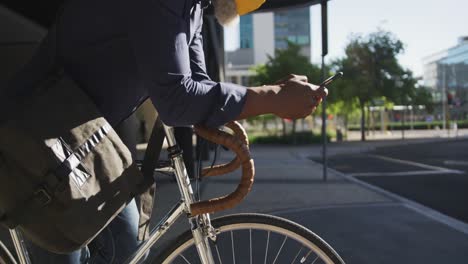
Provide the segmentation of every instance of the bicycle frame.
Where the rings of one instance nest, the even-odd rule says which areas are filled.
[[[168,149],[175,171],[176,180],[181,194],[181,199],[177,205],[166,214],[157,226],[151,233],[149,237],[127,261],[128,264],[138,264],[146,254],[178,219],[185,213],[190,223],[192,233],[194,237],[197,250],[202,264],[214,264],[214,259],[207,239],[216,239],[216,232],[211,225],[210,215],[206,214],[194,217],[190,217],[190,205],[195,202],[195,198],[191,184],[182,156],[182,152],[176,142],[174,134],[174,128],[169,126],[164,125],[164,129],[168,145]],[[30,264],[31,262],[22,238],[20,232],[16,230],[11,230],[10,232],[19,260],[19,264]]]

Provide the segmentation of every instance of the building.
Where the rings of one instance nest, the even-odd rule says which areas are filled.
[[[460,37],[456,46],[429,56],[424,59],[424,84],[432,90],[436,104],[437,102],[436,112],[440,116],[445,111],[451,120],[455,120],[468,119],[468,36]]]
[[[275,50],[287,48],[288,41],[292,42],[301,46],[301,53],[310,59],[311,57],[311,45],[310,8],[307,7],[284,10],[273,12],[257,13],[243,16],[240,18],[239,29],[239,49],[230,52],[226,52],[226,79],[231,82],[247,86],[253,73],[251,69],[254,65],[265,64],[268,60],[268,56],[274,56]]]

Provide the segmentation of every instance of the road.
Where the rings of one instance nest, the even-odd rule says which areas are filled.
[[[468,210],[466,206],[468,202],[468,139],[454,140],[381,147],[367,153],[335,155],[330,158],[329,166],[341,172],[404,197],[422,204],[449,216],[468,223]]]

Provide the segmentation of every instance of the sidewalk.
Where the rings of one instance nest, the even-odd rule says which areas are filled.
[[[350,180],[337,172],[329,170],[329,177],[327,182],[322,181],[322,166],[312,161],[307,157],[320,155],[321,148],[317,146],[296,147],[284,146],[252,146],[252,153],[256,166],[256,180],[252,191],[241,205],[225,214],[240,212],[259,212],[275,214],[295,221],[311,229],[332,245],[348,263],[395,263],[395,259],[400,263],[464,263],[468,256],[468,235],[453,228],[416,208],[410,204],[393,196],[382,193]],[[204,180],[201,188],[203,199],[211,198],[232,192],[238,183],[239,173],[234,173],[223,177]],[[158,197],[163,211],[169,200],[173,202],[177,201],[175,185],[170,186],[166,180],[159,183]],[[364,151],[389,142],[376,142],[363,144],[338,144],[329,146],[331,151]],[[230,161],[230,155],[222,150],[221,160]],[[187,228],[187,223],[181,223],[180,227]]]
[[[366,136],[366,140],[379,140],[402,139],[404,134],[404,139],[408,139],[439,138],[447,138],[468,137],[468,129],[448,130],[436,129],[431,130],[414,130],[396,131],[398,130],[382,132],[380,130],[374,131],[369,132]],[[347,131],[347,141],[361,141],[361,131]]]

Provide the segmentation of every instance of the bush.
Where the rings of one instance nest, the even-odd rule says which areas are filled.
[[[307,144],[322,143],[322,135],[316,135],[310,132],[297,132],[294,139],[293,135],[288,135],[284,137],[275,135],[257,136],[249,136],[249,141],[253,144]],[[332,136],[327,133],[327,141],[330,142]]]

